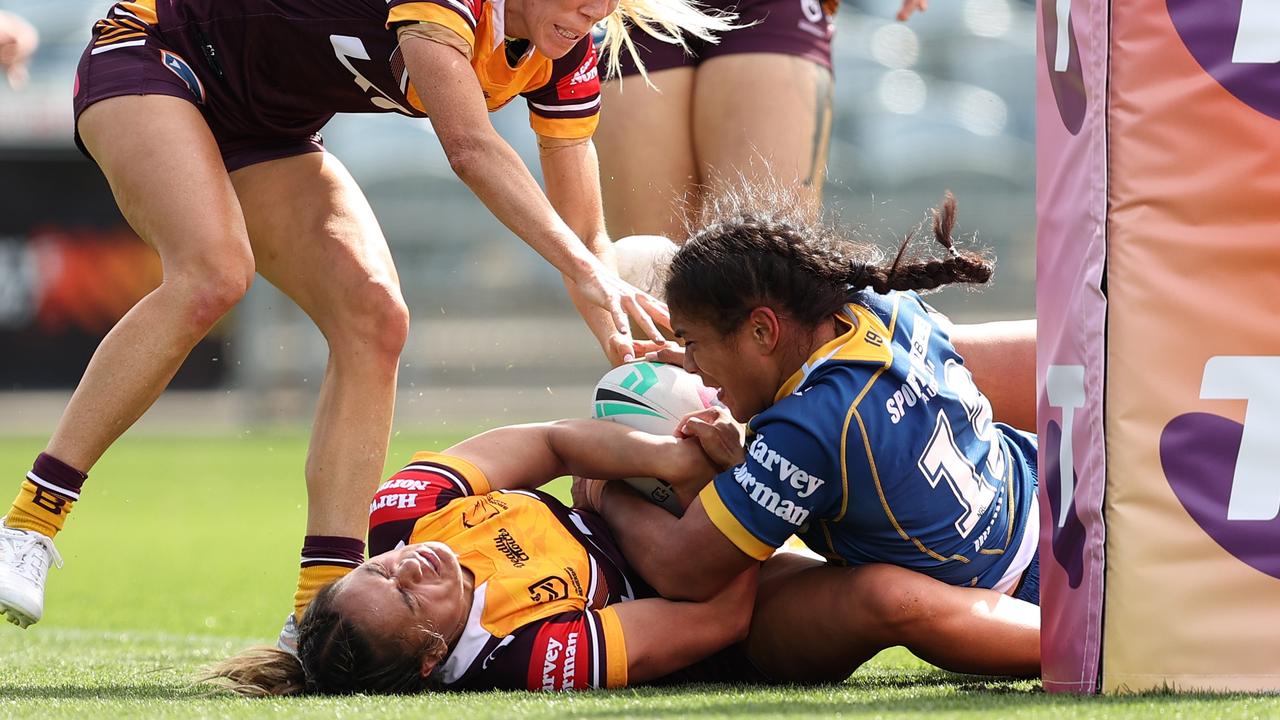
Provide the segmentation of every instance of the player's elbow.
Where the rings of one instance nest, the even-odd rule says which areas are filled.
[[[441,137],[442,146],[452,170],[463,182],[469,185],[480,176],[489,161],[491,141],[484,129],[454,132]]]

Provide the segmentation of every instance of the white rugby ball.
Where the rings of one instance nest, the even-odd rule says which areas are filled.
[[[705,387],[698,377],[674,365],[642,361],[622,365],[607,372],[595,387],[592,417],[621,423],[638,430],[657,435],[673,435],[680,419],[687,414],[713,406],[716,399],[715,392]],[[684,513],[670,484],[661,479],[649,477],[632,477],[625,480],[652,501],[678,516]]]

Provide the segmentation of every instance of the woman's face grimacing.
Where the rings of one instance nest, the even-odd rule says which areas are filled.
[[[735,420],[745,423],[752,417],[772,405],[778,386],[778,370],[768,346],[762,345],[759,328],[750,318],[733,331],[723,335],[710,323],[685,315],[672,306],[671,311],[672,327],[685,349],[684,369],[699,376],[706,386],[718,390],[717,398],[729,409]]]
[[[428,643],[440,643],[433,635],[443,639],[442,652],[430,656],[430,664],[422,669],[426,676],[443,657],[444,651],[458,639],[470,610],[470,579],[460,565],[456,554],[444,543],[428,542],[404,546],[372,558],[343,579],[334,601],[345,616],[365,633],[376,645],[416,654]]]
[[[555,59],[563,57],[591,31],[594,25],[616,10],[618,0],[508,0],[506,12],[506,30],[510,35],[527,39],[545,56]]]

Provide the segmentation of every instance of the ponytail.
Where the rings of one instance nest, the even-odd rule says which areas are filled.
[[[915,233],[914,229],[905,236],[891,264],[886,267],[859,261],[851,261],[847,279],[852,289],[869,287],[876,292],[883,294],[893,290],[930,291],[949,284],[984,284],[992,277],[994,265],[981,253],[959,251],[955,246],[952,237],[957,207],[954,195],[947,190],[942,205],[932,210],[934,240],[946,250],[947,256],[941,259],[914,256],[909,252]]]
[[[297,695],[304,693],[305,679],[302,665],[295,655],[278,648],[264,645],[248,649],[213,666],[199,680],[212,683],[220,689],[248,697],[263,697]]]

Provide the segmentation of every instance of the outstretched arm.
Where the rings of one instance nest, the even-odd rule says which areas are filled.
[[[617,278],[616,273],[591,254],[552,206],[515,150],[493,129],[478,78],[463,53],[451,45],[403,33],[399,37],[410,77],[454,171],[499,220],[568,278],[585,301],[608,312],[615,332],[627,335],[630,331],[627,311],[643,325],[652,323],[637,299],[639,291]]]
[[[600,190],[599,165],[596,149],[590,139],[566,140],[539,136],[538,142],[547,196],[554,208],[595,256],[610,270],[617,271],[613,246],[605,231]],[[580,293],[571,278],[565,276],[565,283],[571,299],[613,365],[634,360],[637,354],[633,338],[615,331],[607,312],[593,306]],[[669,324],[665,306],[647,295],[641,294],[635,297],[643,306],[644,313],[636,317],[655,318],[661,323]],[[641,326],[647,335],[661,339],[660,330],[650,322]]]
[[[697,440],[647,434],[614,422],[582,419],[503,427],[480,434],[447,449],[445,453],[469,461],[482,471],[493,489],[536,488],[555,478],[569,474],[605,479],[639,476],[660,477],[676,484],[687,484],[708,478],[715,473]]]

